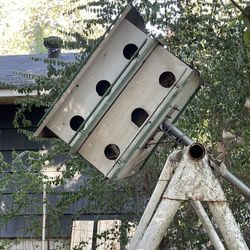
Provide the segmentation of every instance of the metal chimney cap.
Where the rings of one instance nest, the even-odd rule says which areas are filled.
[[[44,45],[47,49],[48,53],[48,58],[59,58],[61,54],[61,48],[63,44],[63,40],[59,37],[55,36],[50,36],[45,38],[44,39]]]
[[[44,39],[44,46],[47,48],[61,48],[63,44],[63,40],[60,37],[56,36],[50,36],[45,38]]]

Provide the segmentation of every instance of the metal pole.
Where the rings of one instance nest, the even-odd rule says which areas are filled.
[[[220,163],[216,164],[216,160],[212,158],[210,162],[211,162],[211,166],[225,179],[230,183],[237,188],[244,194],[246,198],[250,199],[250,188],[246,185],[239,179],[229,171],[227,169],[224,163]],[[163,127],[163,131],[171,138],[179,144],[182,143],[186,146],[191,145],[194,141],[191,139],[179,129],[177,127],[166,120],[165,120],[162,125]]]
[[[179,144],[182,143],[186,146],[191,145],[194,141],[190,138],[184,133],[174,125],[169,122],[166,120],[165,120],[162,125],[163,125],[163,129],[166,134],[173,139]]]
[[[226,180],[232,184],[243,193],[246,197],[250,198],[250,190],[248,186],[246,185],[234,175],[229,171],[228,170],[223,162],[220,165],[220,172],[221,176],[225,178]]]
[[[42,199],[43,205],[43,210],[42,225],[42,250],[45,250],[45,242],[46,226],[46,183],[44,183],[43,186],[43,201]]]

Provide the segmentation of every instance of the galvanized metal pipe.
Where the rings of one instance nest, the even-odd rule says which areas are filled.
[[[229,171],[228,170],[223,162],[220,165],[220,172],[221,176],[227,180],[227,181],[231,183],[247,197],[250,198],[250,188],[246,185],[234,175]]]
[[[211,166],[225,179],[243,193],[246,198],[250,199],[250,188],[234,175],[227,169],[224,163],[215,163],[215,160],[210,157]],[[182,143],[186,146],[190,145],[194,143],[195,142],[191,139],[179,129],[177,127],[166,120],[165,120],[162,125],[164,132],[171,138],[178,143]]]
[[[178,143],[182,143],[186,146],[190,145],[195,142],[184,133],[174,125],[169,122],[166,119],[162,124],[164,132],[169,136],[173,136],[175,137],[171,139],[173,139]]]
[[[205,147],[202,144],[198,143],[192,143],[189,148],[189,154],[192,159],[197,160],[197,161],[202,159],[205,155],[206,149],[205,151]]]

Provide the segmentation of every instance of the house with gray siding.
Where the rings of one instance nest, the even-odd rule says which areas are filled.
[[[73,249],[74,244],[84,240],[89,242],[85,249],[109,249],[105,245],[99,243],[93,238],[93,234],[100,233],[117,223],[121,223],[122,218],[130,218],[132,219],[136,217],[138,207],[144,207],[143,199],[132,200],[123,208],[119,211],[107,211],[101,214],[97,211],[86,212],[76,216],[76,212],[84,208],[88,204],[88,200],[82,198],[70,206],[68,208],[59,219],[59,226],[60,230],[56,233],[50,232],[48,228],[46,230],[46,249],[58,249],[57,247],[61,247],[60,249]],[[0,151],[5,161],[11,163],[13,150],[18,154],[27,151],[36,151],[44,149],[47,145],[29,140],[25,134],[19,132],[13,125],[13,119],[18,107],[14,103],[19,98],[23,98],[23,95],[7,87],[2,87],[0,90]],[[26,229],[30,228],[34,222],[30,218],[35,216],[40,222],[42,219],[42,209],[40,213],[30,209],[22,211],[19,215],[5,223],[0,222],[0,244],[5,240],[10,240],[11,246],[7,249],[41,249],[41,237],[34,238],[34,233]],[[22,77],[19,72],[30,74],[47,75],[47,65],[44,61],[48,55],[13,55],[11,56],[0,56],[0,82],[5,83],[11,83],[17,86],[28,84],[32,84],[32,80],[27,79]],[[62,186],[54,188],[57,191],[47,197],[51,204],[59,200],[62,193],[69,192],[78,192],[79,188],[84,182],[84,176],[77,175]],[[1,213],[11,208],[14,185],[0,191],[1,195],[0,205]],[[38,123],[44,114],[43,108],[34,108],[27,116],[32,123],[28,130],[35,131]],[[72,54],[62,54],[58,60],[66,62],[73,62],[76,56]],[[43,199],[42,194],[32,194],[32,191],[30,195],[36,195],[41,207]],[[1,176],[7,175],[11,175],[11,172],[0,173]],[[41,59],[33,61],[32,57]],[[53,169],[56,175],[56,166]],[[117,247],[112,249],[119,249],[118,245]]]

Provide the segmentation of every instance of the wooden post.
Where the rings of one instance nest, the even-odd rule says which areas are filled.
[[[214,175],[210,166],[207,153],[203,145],[195,142],[182,152],[183,156],[180,162],[174,166],[169,157],[163,169],[162,173],[148,205],[143,216],[131,245],[129,246],[129,250],[157,250],[163,238],[166,234],[166,231],[173,219],[182,201],[190,201],[203,224],[216,250],[221,250],[225,249],[220,240],[200,201],[207,201],[214,218],[220,229],[229,250],[247,250],[248,248],[231,212],[226,202],[225,196],[218,180]],[[163,178],[163,182],[161,184],[161,178]],[[173,176],[171,176],[174,170]]]
[[[208,202],[209,208],[216,222],[225,241],[229,250],[247,250],[249,249],[245,242],[243,237],[237,224],[229,207],[226,202]]]
[[[179,208],[181,201],[172,200],[168,199],[163,199],[157,209],[151,221],[138,246],[135,250],[157,250],[159,246],[161,241],[166,233],[166,231],[172,221],[174,216]]]
[[[225,249],[221,241],[212,224],[209,218],[200,201],[191,201],[191,204],[199,218],[202,223],[204,228],[209,236],[210,240],[211,240],[213,245],[216,250],[225,250]]]
[[[153,193],[149,201],[137,228],[134,236],[130,244],[128,249],[131,250],[135,250],[138,245],[150,221],[157,206],[157,205],[161,199],[163,193],[166,188],[168,183],[172,176],[174,170],[180,160],[181,156],[181,151],[179,151],[172,153],[168,158],[166,164],[165,164],[158,181]]]

